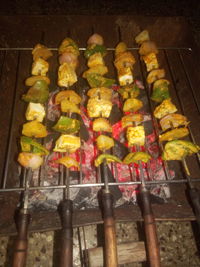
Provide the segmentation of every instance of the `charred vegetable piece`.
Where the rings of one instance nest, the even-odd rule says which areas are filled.
[[[48,133],[46,129],[46,126],[45,126],[41,123],[36,120],[30,122],[28,122],[24,124],[23,125],[22,134],[29,137],[41,138],[46,137]]]
[[[107,100],[111,100],[112,96],[112,90],[108,88],[104,87],[101,87],[97,88],[91,88],[87,93],[87,95],[91,98],[98,98]]]
[[[88,46],[86,50],[85,49],[84,55],[87,59],[91,56],[96,53],[101,53],[102,56],[105,56],[106,52],[106,47],[103,45],[95,44],[91,44],[89,45]]]
[[[66,99],[65,99],[61,101],[61,111],[64,112],[68,112],[80,114],[80,110],[76,104]]]
[[[26,79],[25,81],[25,85],[28,86],[34,86],[36,82],[43,81],[48,85],[50,84],[50,79],[46,76],[36,75],[38,76],[32,76]]]
[[[25,114],[26,120],[30,121],[31,120],[36,120],[40,122],[42,122],[44,118],[46,113],[45,110],[44,106],[43,105],[38,103],[34,103],[30,102],[28,105],[27,109]]]
[[[80,139],[81,138],[76,136],[70,135],[62,135],[57,139],[55,148],[54,149],[55,152],[64,152],[73,153],[78,149],[79,149],[81,144]]]
[[[146,41],[149,41],[150,39],[149,34],[147,30],[144,30],[138,34],[135,39],[135,40],[137,44],[141,44]]]
[[[174,140],[166,143],[163,154],[162,156],[163,160],[181,160],[187,156],[191,155],[194,153],[198,153],[200,149],[200,147],[197,145],[192,143],[192,142],[184,140]]]
[[[124,102],[123,111],[126,112],[134,112],[138,110],[143,107],[143,105],[142,101],[141,101],[138,99],[134,98],[130,98],[128,99]]]
[[[31,74],[33,75],[37,75],[46,76],[46,74],[48,71],[49,67],[49,63],[43,59],[41,58],[39,58],[35,60],[32,65],[32,70]]]
[[[126,51],[116,54],[116,58],[114,62],[114,64],[117,70],[121,70],[119,69],[129,67],[132,69],[134,64],[136,63],[135,59],[133,55],[130,51]]]
[[[164,78],[165,74],[165,70],[163,69],[155,69],[150,72],[149,73],[147,77],[147,83],[150,84],[156,81],[156,80]]]
[[[168,114],[175,113],[177,110],[176,106],[171,102],[171,99],[167,99],[163,101],[160,105],[155,108],[154,112],[154,116],[159,119],[160,119]]]
[[[170,98],[169,89],[168,90],[169,82],[169,81],[164,79],[160,79],[160,80],[155,81],[153,86],[153,90],[152,94],[151,99],[156,102],[160,102],[159,103],[166,99]]]
[[[144,127],[142,126],[137,126],[135,127],[128,127],[126,135],[127,137],[128,142],[128,146],[130,147],[135,145],[144,146],[145,142],[145,134]]]
[[[134,126],[135,122],[139,123],[143,121],[143,115],[139,114],[133,114],[129,115],[123,116],[121,121],[122,123],[122,128],[125,128],[130,126]]]
[[[105,65],[103,57],[101,53],[99,52],[97,53],[95,53],[89,57],[87,64],[89,68],[92,68],[98,65]]]
[[[81,97],[73,90],[62,90],[64,91],[60,91],[57,95],[56,93],[55,102],[55,104],[60,104],[61,102],[62,101],[66,99],[73,103],[78,104],[81,102]]]
[[[115,57],[119,56],[118,55],[127,51],[127,47],[126,43],[122,42],[118,43],[118,44],[115,49]]]
[[[100,116],[107,118],[111,115],[110,114],[112,107],[112,102],[108,100],[103,99],[99,99],[91,98],[88,100],[87,109],[87,110],[89,117],[102,117]]]
[[[72,67],[67,63],[63,63],[63,64],[59,66],[58,73],[58,85],[62,87],[67,87],[71,86],[75,83],[77,82],[77,76],[73,67]]]
[[[79,164],[74,158],[68,156],[64,156],[66,157],[63,157],[57,160],[56,162],[63,165],[67,168],[75,167],[79,170],[80,169],[80,165]]]
[[[48,99],[49,95],[49,92],[47,83],[43,80],[39,80],[34,83],[34,85],[30,88],[26,94],[22,95],[22,99],[26,102],[41,103],[41,104],[45,103]]]
[[[159,67],[159,65],[156,54],[154,53],[150,53],[150,54],[143,56],[142,57],[142,58],[144,61],[146,65],[147,71],[148,72],[149,72],[154,69],[158,69]]]
[[[78,56],[73,54],[74,53],[69,52],[66,52],[62,53],[59,57],[59,64],[62,65],[63,63],[67,63],[68,65],[74,69],[76,69],[78,65]]]
[[[94,44],[103,45],[104,41],[102,36],[96,33],[95,33],[91,36],[90,37],[87,42],[88,45]]]
[[[95,132],[101,131],[108,132],[112,132],[112,127],[107,119],[103,118],[98,118],[94,120],[93,123],[93,131],[97,131]]]
[[[70,134],[77,133],[80,129],[80,121],[75,119],[70,118],[65,116],[61,116],[56,124],[57,125],[54,125],[53,129],[56,131],[63,133]]]
[[[53,55],[51,51],[45,46],[41,44],[37,44],[33,49],[32,53],[33,57],[34,62],[35,61],[40,58],[44,59],[45,60],[46,60],[52,56]]]
[[[141,45],[139,49],[139,53],[141,56],[145,56],[151,53],[157,54],[158,52],[158,50],[155,43],[151,41],[147,40],[149,41],[144,41]]]
[[[178,129],[174,129],[166,132],[159,136],[159,140],[162,142],[163,141],[169,141],[185,137],[186,136],[190,133],[189,132],[187,128],[176,128]]]
[[[62,42],[58,49],[59,54],[64,54],[62,53],[68,52],[73,54],[77,56],[79,56],[80,52],[79,53],[79,49],[76,43],[70,38],[65,38]]]
[[[121,87],[118,91],[122,97],[124,99],[131,98],[135,98],[140,94],[140,90],[137,85],[133,83],[134,84],[127,85],[123,87]]]
[[[124,158],[123,163],[127,164],[134,163],[138,163],[138,161],[141,161],[147,163],[151,158],[151,157],[148,153],[144,152],[133,152],[135,153],[130,153]]]
[[[19,153],[17,161],[24,167],[27,168],[32,168],[30,169],[34,170],[40,167],[43,163],[43,158],[40,156],[36,154],[24,152],[20,152],[22,153]]]
[[[120,86],[125,86],[133,83],[134,80],[131,68],[129,67],[125,67],[118,70],[118,78]]]
[[[163,131],[167,131],[165,130],[172,128],[176,128],[180,126],[185,126],[185,127],[190,123],[188,122],[186,117],[180,114],[170,114],[168,115],[167,115],[160,120],[160,124]]]
[[[94,74],[92,73],[97,74],[98,74],[102,76],[108,72],[108,68],[104,65],[95,65],[94,67],[90,68],[84,72],[82,76],[84,77],[82,78],[88,78],[86,77],[90,74]]]
[[[101,154],[95,161],[95,166],[97,167],[104,162],[105,159],[106,161],[106,163],[115,162],[122,163],[122,161],[117,157],[113,155],[107,154]]]
[[[94,73],[90,73],[89,75],[88,73],[86,78],[90,86],[90,87],[94,88],[92,87],[110,87],[117,82],[113,79],[110,79],[102,76],[102,75]]]
[[[30,152],[41,156],[44,155],[48,155],[49,153],[49,151],[43,146],[35,140],[34,140],[31,138],[26,136],[22,136],[20,139],[20,143],[22,151],[25,152]]]
[[[105,135],[101,135],[97,137],[96,141],[98,149],[104,151],[109,149],[114,146],[114,140],[112,138]]]

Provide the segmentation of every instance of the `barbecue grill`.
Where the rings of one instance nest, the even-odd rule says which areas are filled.
[[[190,122],[190,134],[189,139],[200,145],[199,122],[199,107],[200,93],[198,89],[199,80],[198,71],[198,54],[195,46],[192,41],[188,27],[184,20],[180,18],[153,18],[112,16],[108,17],[63,16],[59,17],[33,17],[32,20],[24,16],[16,18],[15,27],[8,17],[1,17],[0,31],[2,32],[0,53],[1,109],[0,171],[1,182],[0,195],[0,204],[2,213],[0,227],[0,234],[15,234],[16,230],[13,218],[19,199],[20,193],[26,189],[25,180],[26,172],[17,165],[16,158],[19,151],[17,141],[20,135],[20,127],[24,122],[25,105],[21,100],[21,95],[25,92],[24,79],[29,76],[32,59],[31,54],[32,47],[43,38],[45,44],[55,52],[50,62],[51,67],[49,73],[52,90],[55,90],[57,75],[56,70],[58,65],[56,52],[59,42],[66,37],[66,33],[70,28],[70,37],[78,42],[81,51],[84,51],[87,39],[94,30],[103,36],[108,50],[106,61],[109,71],[110,77],[116,77],[113,65],[113,51],[120,38],[126,42],[137,60],[134,70],[135,76],[142,81],[145,87],[144,93],[148,113],[152,114],[153,107],[149,97],[149,89],[145,82],[146,70],[138,55],[138,48],[133,42],[135,36],[142,29],[148,29],[152,38],[157,44],[159,48],[159,63],[166,71],[166,77],[171,81],[171,95],[173,100],[180,112],[187,117]],[[153,205],[154,214],[157,220],[196,220],[192,210],[185,195],[185,185],[188,181],[185,173],[185,169],[180,162],[162,163],[166,180],[160,180],[149,179],[145,183],[150,186],[169,186],[170,196],[166,196],[162,204]],[[29,231],[55,230],[60,228],[60,221],[56,210],[40,204],[38,210],[35,206],[32,213],[32,220]],[[73,226],[82,226],[102,223],[102,218],[98,207],[92,207],[82,209],[78,208],[74,211]],[[56,183],[46,183],[45,170],[43,166],[34,177],[34,183],[30,183],[29,192],[47,192],[57,191],[61,193],[65,187],[58,179]],[[124,204],[122,208],[119,204],[115,211],[116,221],[142,220],[141,213],[137,205],[130,205]],[[200,181],[200,159],[198,154],[187,158],[186,163],[191,175],[191,181],[197,188]],[[83,183],[82,165],[76,182],[69,185],[73,191],[80,190],[87,192],[88,188],[99,188],[105,184],[99,179],[100,175],[96,174],[98,180],[87,183]],[[109,181],[109,186],[115,194],[115,189],[119,186],[129,186],[142,184],[140,180],[133,180],[122,182],[118,181],[115,174],[116,181]],[[83,96],[88,85],[80,78],[77,85],[77,91]],[[86,62],[81,54],[78,78],[86,68]],[[152,121],[150,125],[154,126],[154,131],[158,132],[156,124]],[[13,37],[13,31],[17,32],[18,36]],[[175,178],[171,174],[170,170],[174,170]]]

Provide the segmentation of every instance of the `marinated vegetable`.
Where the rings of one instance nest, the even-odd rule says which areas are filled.
[[[112,138],[105,135],[101,135],[97,137],[96,141],[98,149],[104,151],[109,149],[114,146],[114,140]]]
[[[62,135],[57,139],[55,148],[54,149],[55,152],[64,152],[73,153],[78,149],[79,149],[81,144],[80,139],[81,138],[73,135]]]
[[[124,99],[131,98],[135,98],[140,94],[140,90],[137,85],[133,83],[134,84],[127,85],[123,87],[121,87],[118,91],[122,97]]]
[[[32,76],[26,79],[25,81],[25,85],[28,86],[34,86],[36,82],[40,81],[44,81],[48,86],[50,83],[50,79],[46,76],[36,75],[38,76]]]
[[[144,146],[145,142],[145,135],[144,126],[137,126],[135,127],[128,127],[126,134],[128,142],[128,146],[130,147],[135,145]]]
[[[155,69],[150,72],[149,73],[147,77],[147,83],[150,84],[151,84],[157,80],[160,79],[164,78],[165,74],[165,70],[163,69]]]
[[[79,164],[76,160],[71,157],[67,156],[63,157],[57,160],[56,162],[63,165],[68,168],[75,167],[79,170],[80,169],[80,165]]]
[[[35,61],[40,58],[44,59],[45,60],[46,60],[52,56],[53,55],[51,51],[45,46],[41,44],[37,44],[34,48],[32,52],[33,58],[34,62]]]
[[[91,88],[87,93],[87,95],[91,98],[98,98],[107,100],[111,100],[112,96],[112,90],[108,88],[104,87],[101,87],[97,88]]]
[[[112,127],[107,119],[103,118],[98,118],[94,120],[93,123],[93,131],[97,131],[95,132],[101,131],[108,132],[112,132]]]
[[[165,131],[171,128],[176,128],[180,126],[185,126],[185,127],[190,123],[188,122],[186,117],[180,114],[170,114],[168,115],[167,115],[160,120],[160,124],[163,131]]]
[[[115,162],[122,163],[122,161],[117,157],[113,155],[107,154],[101,154],[95,161],[95,166],[97,167],[104,162],[105,159],[106,161],[106,163]]]
[[[98,99],[92,98],[88,100],[87,109],[87,110],[89,117],[102,117],[100,116],[107,118],[111,115],[110,114],[112,107],[112,102],[108,100],[102,99]]]
[[[49,63],[43,59],[41,58],[39,58],[35,60],[32,65],[32,70],[31,74],[33,75],[37,75],[46,76],[46,74],[48,71],[49,67]]]
[[[159,140],[162,142],[163,141],[169,141],[185,137],[186,136],[190,133],[189,132],[187,128],[176,128],[178,129],[174,129],[166,132],[159,136]]]
[[[105,56],[106,52],[106,47],[104,45],[96,44],[89,44],[87,48],[84,53],[84,55],[87,59],[91,56],[96,53],[101,53],[102,56]]]
[[[75,69],[72,67],[67,63],[63,63],[63,64],[59,66],[58,73],[58,86],[64,87],[68,87],[73,85],[73,84],[77,82],[77,76],[75,72]]]
[[[60,104],[61,102],[62,101],[67,99],[68,100],[71,102],[76,103],[74,104],[79,104],[81,102],[81,98],[75,91],[71,90],[62,90],[64,91],[60,91],[57,95],[56,93],[55,102],[55,104]]]
[[[65,99],[61,101],[61,111],[63,112],[67,112],[68,114],[68,112],[80,114],[80,110],[78,106],[74,103],[66,99]]]
[[[131,68],[129,67],[125,67],[118,70],[118,78],[120,86],[125,86],[133,83],[134,80]]]
[[[68,52],[66,53],[71,53],[77,56],[79,56],[80,52],[79,53],[79,49],[76,43],[70,38],[65,38],[62,42],[58,49],[59,54],[62,54]]]
[[[127,99],[124,103],[123,108],[124,113],[125,112],[134,112],[138,110],[143,107],[143,105],[142,101],[138,100],[140,99],[132,98]]]
[[[43,163],[43,158],[40,156],[36,154],[24,152],[20,152],[22,153],[19,153],[17,161],[24,167],[27,168],[32,168],[30,169],[35,170],[40,167]]]
[[[94,73],[89,73],[86,78],[90,86],[90,87],[94,88],[92,87],[109,87],[113,85],[116,81],[114,79],[110,79],[102,76],[100,74]]]
[[[39,143],[35,140],[34,140],[31,138],[26,136],[22,136],[20,139],[20,143],[22,151],[25,152],[30,152],[41,156],[44,155],[48,155],[49,153],[49,151]]]
[[[29,137],[41,138],[46,137],[48,133],[46,129],[46,126],[45,126],[41,123],[36,120],[30,122],[28,122],[24,124],[23,125],[22,134]]]
[[[150,53],[144,56],[142,56],[142,58],[144,61],[146,65],[147,71],[148,72],[152,71],[150,70],[158,69],[159,67],[159,65],[156,54],[154,53]]]
[[[122,128],[125,128],[130,126],[134,126],[135,122],[139,123],[143,121],[143,116],[140,114],[133,114],[129,115],[123,116],[121,121],[122,123]]]
[[[65,116],[61,116],[56,124],[57,125],[54,125],[53,129],[56,131],[63,133],[70,134],[77,133],[80,129],[80,121],[75,119],[70,118]]]
[[[96,52],[98,53],[95,53],[89,57],[87,64],[89,68],[92,68],[98,65],[105,65],[103,57],[101,53],[100,52]]]
[[[171,102],[171,99],[167,99],[163,101],[160,105],[156,107],[154,111],[154,116],[159,119],[160,119],[165,116],[172,113],[175,113],[177,110],[176,106]]]
[[[134,153],[130,153],[124,158],[123,163],[126,164],[134,163],[138,163],[138,161],[141,161],[147,163],[151,158],[151,157],[148,153],[144,152],[132,152]]]
[[[27,109],[25,114],[26,120],[30,121],[31,120],[36,120],[40,122],[42,122],[44,118],[46,113],[45,114],[45,109],[43,105],[38,103],[34,103],[30,102],[28,105]]]
[[[39,80],[35,82],[31,88],[29,88],[28,92],[26,94],[22,95],[22,99],[27,102],[40,103],[42,104],[46,102],[47,101],[49,96],[49,92],[47,83],[43,80]]]
[[[157,54],[158,52],[158,50],[155,43],[149,40],[147,41],[142,42],[142,43],[139,49],[139,53],[141,56],[145,56],[150,54],[151,53]]]
[[[153,86],[153,90],[152,94],[151,99],[156,102],[161,102],[166,99],[170,98],[169,89],[168,90],[169,82],[169,81],[164,79],[160,79],[160,80],[155,81]]]
[[[147,30],[144,30],[138,34],[135,39],[136,43],[140,45],[141,44],[146,41],[149,41],[150,39],[149,34]]]

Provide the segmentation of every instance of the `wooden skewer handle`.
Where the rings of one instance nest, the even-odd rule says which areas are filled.
[[[103,191],[102,196],[103,211],[104,223],[105,244],[105,266],[108,267],[118,267],[117,250],[116,231],[115,226],[115,222],[113,208],[113,197],[111,193]]]
[[[70,199],[66,199],[61,202],[59,211],[60,211],[61,222],[62,226],[61,239],[61,243],[60,262],[59,267],[72,267],[73,265],[73,230],[72,223],[73,207],[73,203]]]
[[[155,219],[153,213],[150,201],[150,195],[148,190],[142,186],[141,185],[141,190],[140,192],[142,201],[143,209],[143,214],[145,230],[147,246],[147,249],[149,261],[151,267],[160,267],[161,265],[160,260],[161,262],[160,257],[159,244],[157,235]]]
[[[14,249],[14,253],[12,267],[22,267],[26,266],[26,261],[28,246],[28,228],[30,221],[30,214],[27,213],[27,214],[22,211],[24,210],[21,210],[18,215],[17,218],[17,224],[18,234],[15,243]]]
[[[200,232],[200,191],[199,193],[198,189],[194,188],[190,188],[189,191],[190,198],[193,206],[194,211],[198,225],[199,229]]]

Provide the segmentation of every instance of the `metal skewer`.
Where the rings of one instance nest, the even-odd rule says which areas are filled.
[[[29,212],[28,206],[29,198],[29,191],[30,181],[32,177],[33,173],[31,169],[29,168],[28,167],[28,172],[24,174],[25,180],[25,189],[23,193],[23,199],[21,203],[21,206],[17,214],[16,224],[18,233],[15,243],[14,250],[14,254],[13,258],[12,267],[24,267],[26,266],[26,262],[28,247],[28,229],[30,221],[31,216]]]

